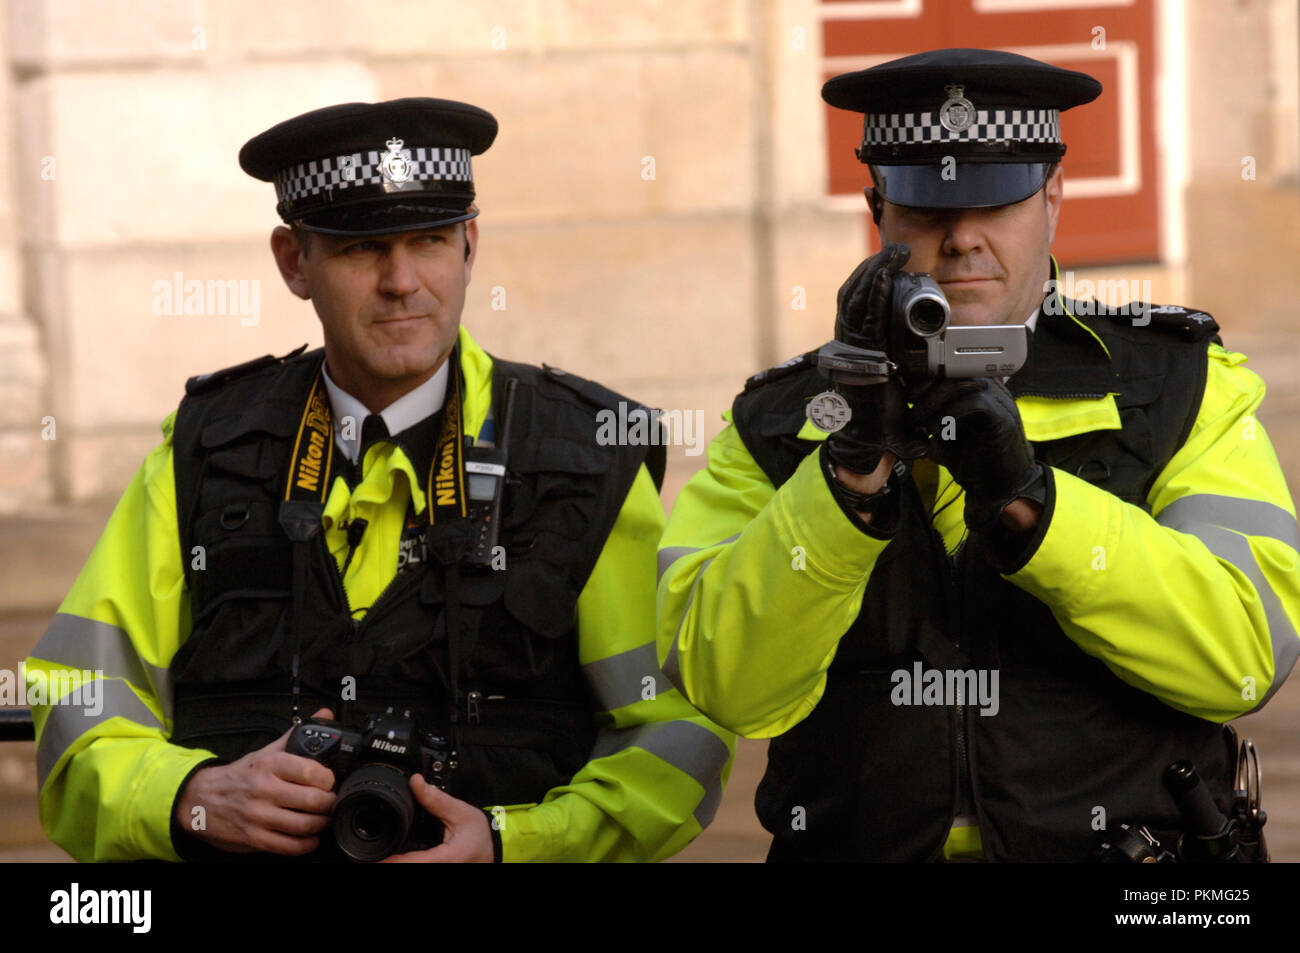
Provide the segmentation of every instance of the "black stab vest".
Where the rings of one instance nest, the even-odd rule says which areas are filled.
[[[1067,638],[1046,605],[998,576],[975,535],[950,558],[913,481],[904,482],[902,524],[873,569],[858,618],[840,640],[822,699],[807,718],[770,743],[768,767],[756,795],[757,814],[774,839],[768,860],[854,860],[909,861],[940,859],[956,811],[961,773],[969,779],[987,860],[1086,860],[1101,840],[1098,823],[1115,832],[1121,822],[1146,824],[1171,848],[1181,819],[1161,780],[1164,768],[1181,757],[1193,760],[1222,810],[1230,804],[1236,741],[1230,728],[1183,714],[1124,682]],[[1115,394],[1123,429],[1091,432],[1034,444],[1037,458],[1145,509],[1148,488],[1185,440],[1198,413],[1205,382],[1208,340],[1218,325],[1188,328],[1136,327],[1102,316],[1086,321],[1108,347],[1110,361],[1079,323],[1040,315],[1030,358],[1008,385],[1013,394],[1064,397]],[[808,356],[753,378],[733,406],[734,422],[751,455],[778,488],[818,444],[797,439],[807,399],[827,388]],[[913,671],[918,660],[924,669],[997,669],[1000,711],[981,716],[978,705],[894,705],[891,700],[895,670]]]
[[[494,359],[492,394],[498,426],[505,379],[517,379],[498,544],[505,548],[505,570],[460,568],[458,762],[448,791],[477,805],[539,802],[551,788],[566,784],[591,755],[597,709],[579,664],[575,606],[643,460],[659,482],[663,474],[663,446],[601,446],[596,442],[598,410],[617,408],[620,396],[572,374]],[[191,599],[192,633],[173,658],[174,743],[211,750],[227,762],[271,742],[291,726],[292,546],[278,520],[295,435],[324,351],[301,352],[262,360],[190,381],[176,419],[173,439],[180,547]],[[338,716],[395,706],[410,709],[423,729],[443,734],[450,719],[445,571],[435,559],[397,576],[360,621],[354,623],[334,558],[319,532],[311,543],[300,666],[303,718],[325,704]],[[203,546],[206,568],[195,569],[195,546]],[[351,687],[356,703],[344,702]]]

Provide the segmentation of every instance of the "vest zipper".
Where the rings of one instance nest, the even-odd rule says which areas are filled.
[[[361,620],[356,619],[344,583],[343,577],[333,556],[324,540],[323,532],[320,536],[321,546],[330,565],[330,575],[334,582],[334,588],[348,619],[353,639],[359,638],[362,631],[388,596],[407,575],[414,578],[420,574],[413,572],[404,573],[400,571],[396,572],[370,606]],[[349,557],[345,562],[345,567],[351,563],[353,547],[350,547]]]
[[[404,577],[411,577],[412,587],[419,579],[420,573],[413,571],[405,573],[398,571],[388,582],[367,611],[363,619],[357,623],[358,631],[369,623],[372,619],[382,614],[381,609],[386,611],[390,606],[384,604],[386,599],[390,602],[393,601],[387,597],[403,583],[408,580]]]
[[[323,531],[318,534],[319,546],[329,566],[329,573],[339,602],[349,621],[353,635],[355,636],[358,625],[352,614],[352,608],[336,562],[326,542],[326,535]]]
[[[467,696],[467,719],[470,724],[477,724],[480,719],[479,705],[482,695],[479,691],[470,691]]]
[[[967,705],[965,701],[956,708],[955,743],[958,761],[957,788],[945,840],[950,836],[952,825],[960,809],[967,805],[974,814],[979,816],[974,801],[973,786],[970,771],[967,731]],[[947,563],[949,578],[950,607],[949,618],[950,634],[954,647],[960,649],[962,640],[961,623],[963,612],[964,590],[960,562],[966,548],[964,540],[955,554],[948,554],[942,535],[932,525],[931,530]]]
[[[964,802],[970,796],[969,763],[966,733],[966,706],[963,699],[963,703],[957,707],[957,746],[959,765],[959,779],[958,802]],[[963,542],[956,553],[948,557],[954,597],[952,620],[953,643],[956,648],[960,648],[962,637],[961,626],[963,594],[963,582],[960,571],[959,560],[965,546]]]
[[[472,703],[475,717],[481,717],[482,706],[486,705],[490,707],[491,703],[508,701],[516,704],[548,706],[555,706],[564,708],[579,709],[585,707],[579,703],[565,701],[561,699],[532,698],[494,694],[484,695],[479,691],[468,692],[469,699]]]
[[[1029,390],[1021,391],[1013,396],[1036,397],[1065,400],[1076,399],[1098,399],[1106,397],[1106,393],[1087,392],[1075,393],[1051,393]]]

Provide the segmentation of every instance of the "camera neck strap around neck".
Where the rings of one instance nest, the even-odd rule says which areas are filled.
[[[318,371],[306,400],[292,451],[291,464],[278,520],[293,544],[292,567],[292,722],[301,724],[299,671],[312,543],[322,529],[321,519],[332,482],[335,455],[332,411],[322,373]],[[439,437],[431,460],[425,488],[429,535],[433,542],[433,528],[454,526],[467,517],[468,509],[459,349],[455,347],[449,356],[447,395]],[[458,721],[458,696],[459,564],[464,545],[434,548],[447,572],[447,611],[451,720]],[[467,542],[468,533],[452,534],[452,540],[462,536]]]

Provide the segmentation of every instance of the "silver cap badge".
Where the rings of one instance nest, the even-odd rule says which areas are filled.
[[[385,184],[400,188],[410,182],[412,177],[412,170],[408,154],[403,151],[404,140],[397,138],[391,138],[385,143],[388,151],[382,158],[380,162],[380,171]]]
[[[964,86],[956,84],[950,84],[944,88],[949,97],[943,104],[939,113],[940,124],[946,129],[952,132],[962,132],[971,126],[975,119],[975,110],[973,104],[963,96]]]

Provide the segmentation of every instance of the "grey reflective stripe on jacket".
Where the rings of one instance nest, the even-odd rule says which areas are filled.
[[[38,785],[43,786],[54,766],[68,748],[89,730],[114,718],[121,717],[148,728],[166,731],[165,727],[125,681],[117,679],[97,679],[97,713],[91,713],[83,705],[53,704],[41,730],[37,750]]]
[[[729,757],[728,746],[708,729],[691,721],[678,721],[643,724],[625,729],[600,731],[592,753],[592,760],[612,755],[634,746],[653,754],[693,778],[706,791],[693,813],[701,827],[706,827],[712,820],[722,796],[722,773]]]
[[[145,662],[136,651],[128,633],[120,627],[79,616],[61,612],[56,614],[32,653],[32,657],[78,669],[101,672],[104,677],[125,679],[143,690],[149,691],[159,699],[168,718],[172,699],[170,669]]]
[[[609,711],[652,698],[660,692],[668,690],[669,685],[658,665],[655,643],[648,644],[582,666],[583,672],[602,709]]]
[[[147,663],[139,657],[128,634],[120,627],[61,611],[56,614],[41,639],[31,653],[31,657],[64,667],[71,672],[85,672],[96,684],[81,690],[85,697],[48,698],[49,712],[41,729],[37,749],[38,781],[42,786],[63,753],[87,731],[113,718],[122,717],[151,729],[166,731],[166,727],[138,697],[132,686],[151,693],[161,702],[165,719],[171,717],[172,694],[169,669]]]
[[[1156,519],[1161,525],[1196,537],[1217,557],[1231,564],[1248,578],[1256,591],[1268,622],[1274,669],[1272,682],[1255,707],[1262,707],[1280,687],[1300,657],[1300,639],[1278,596],[1267,579],[1252,549],[1249,538],[1274,539],[1300,554],[1300,529],[1295,518],[1289,512],[1271,503],[1213,494],[1194,494],[1177,499],[1161,510]]]

